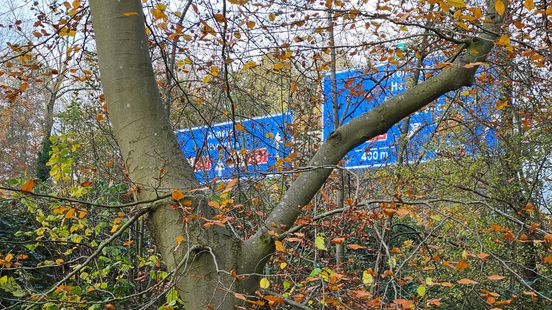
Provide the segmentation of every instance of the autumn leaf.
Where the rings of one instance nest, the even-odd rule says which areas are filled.
[[[276,251],[284,251],[284,247],[282,242],[278,240],[276,240],[275,243],[275,247]]]
[[[462,8],[466,7],[466,3],[462,0],[446,0],[447,4],[456,8]]]
[[[458,270],[464,270],[468,268],[469,266],[468,262],[464,260],[462,260],[457,263],[456,268]]]
[[[177,201],[183,199],[185,196],[182,191],[181,191],[177,189],[178,190],[173,191],[171,195],[173,199]]]
[[[229,3],[240,5],[244,5],[250,0],[228,0]]]
[[[36,184],[36,180],[32,179],[28,179],[22,186],[21,189],[23,192],[31,193],[33,189]]]
[[[374,279],[372,274],[371,274],[370,270],[364,270],[362,276],[362,280],[363,284],[370,285],[374,283]]]
[[[502,16],[504,13],[506,8],[504,3],[500,0],[496,0],[495,5],[495,10],[496,10],[498,14]]]
[[[73,217],[76,212],[77,211],[73,208],[72,208],[70,209],[69,209],[67,213],[66,213],[64,217],[65,219],[69,219]]]
[[[345,238],[343,237],[335,237],[337,238],[333,238],[330,242],[334,244],[342,244],[345,240]]]
[[[546,256],[543,258],[543,262],[547,264],[552,264],[552,256]]]
[[[367,247],[356,244],[349,244],[347,247],[350,249],[354,250],[363,249]]]
[[[177,244],[181,244],[184,240],[184,237],[182,235],[178,235],[176,238],[176,240],[175,240]]]
[[[322,234],[318,234],[315,239],[315,240],[314,244],[317,249],[322,250],[327,250],[325,243],[325,240]]]
[[[506,277],[498,275],[491,275],[486,278],[492,281],[499,281],[506,278]]]
[[[532,0],[525,0],[524,3],[525,8],[529,11],[533,10],[535,7],[534,1]]]
[[[464,285],[471,285],[478,284],[478,282],[470,279],[464,278],[457,281],[457,283]]]
[[[124,12],[122,15],[126,17],[131,16],[137,16],[140,14],[137,12]]]
[[[270,281],[266,278],[262,278],[259,283],[259,286],[263,289],[265,289],[269,287],[270,285]]]
[[[239,131],[244,131],[245,129],[245,128],[242,124],[238,123],[235,124],[235,129]]]

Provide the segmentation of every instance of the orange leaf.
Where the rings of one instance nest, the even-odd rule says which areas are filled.
[[[468,262],[464,260],[462,260],[457,263],[456,268],[458,270],[464,270],[468,268],[469,266]]]
[[[176,242],[177,244],[181,244],[184,240],[184,237],[181,235],[180,235],[176,237]]]
[[[105,114],[101,113],[96,115],[96,120],[99,121],[105,120]]]
[[[36,184],[36,180],[32,179],[30,179],[22,185],[21,190],[28,193],[32,192],[33,189]]]
[[[218,202],[214,201],[209,201],[208,204],[210,206],[217,209],[220,209],[220,204]]]
[[[124,242],[123,241],[123,246],[130,246],[133,242],[134,241],[130,239],[128,240]]]
[[[77,211],[73,208],[71,209],[66,213],[64,217],[65,219],[69,219],[73,217],[73,216],[76,212]]]
[[[235,129],[239,131],[241,131],[245,130],[245,127],[241,124],[237,123],[236,125],[235,123]]]
[[[81,210],[83,211],[79,211],[78,216],[81,220],[83,218],[86,217],[87,213],[87,211]]]
[[[344,242],[345,238],[343,237],[335,237],[337,238],[333,238],[331,241],[331,243],[336,244],[342,244]]]
[[[552,256],[545,256],[543,259],[544,263],[548,264],[552,264]]]
[[[480,253],[477,256],[478,258],[482,260],[486,260],[490,255],[486,253],[482,253],[484,252]]]
[[[529,11],[533,10],[535,6],[534,1],[532,0],[525,0],[524,3],[525,8]]]
[[[367,247],[365,247],[357,244],[351,244],[347,246],[349,248],[353,250],[363,249]]]
[[[137,12],[125,12],[121,15],[128,17],[129,16],[137,16],[140,14]]]
[[[489,280],[494,281],[499,281],[506,278],[506,277],[498,275],[491,275],[487,277]]]
[[[276,251],[284,251],[284,247],[282,242],[278,240],[276,241],[275,242],[275,247]]]
[[[465,285],[471,285],[478,284],[478,282],[470,279],[464,278],[459,280],[458,279],[457,283]]]
[[[178,201],[179,200],[183,199],[186,196],[181,192],[183,191],[181,191],[177,189],[178,190],[173,191],[171,196],[172,196],[173,199]]]
[[[498,14],[502,16],[504,13],[506,9],[505,4],[500,0],[496,0],[495,4],[495,8]]]
[[[238,293],[234,293],[234,295],[237,299],[244,300],[245,302],[246,298],[243,294]]]

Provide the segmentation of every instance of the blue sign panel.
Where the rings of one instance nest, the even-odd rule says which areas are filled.
[[[247,176],[255,176],[267,171],[289,155],[289,149],[285,144],[291,140],[290,132],[288,127],[292,122],[292,113],[282,113],[245,120],[236,122],[235,126],[230,122],[179,130],[176,132],[178,143],[194,170],[199,181],[206,182],[215,178],[224,179]]]
[[[443,96],[433,103],[390,128],[387,133],[375,137],[349,152],[344,159],[344,166],[350,168],[379,167],[397,162],[400,141],[404,138],[408,142],[406,150],[403,154],[404,161],[425,160],[431,159],[440,155],[440,150],[428,147],[428,142],[434,138],[440,139],[449,144],[454,140],[450,131],[442,131],[444,127],[450,128],[449,120],[443,117],[446,113],[447,102],[459,99]],[[353,70],[336,73],[337,106],[333,107],[332,96],[332,86],[330,76],[326,76],[323,82],[324,96],[323,121],[323,138],[326,139],[334,129],[334,111],[337,110],[339,124],[343,124],[383,103],[390,96],[395,96],[406,90],[412,76],[391,65],[382,65],[370,70]],[[481,138],[487,145],[496,143],[493,132],[484,128],[479,121],[477,127],[471,128],[474,135]],[[478,113],[480,119],[489,121],[492,115],[488,115],[490,110],[484,107]],[[472,115],[464,110],[461,117],[467,121]],[[466,96],[462,99],[466,103],[473,101],[472,96]],[[474,149],[468,149],[466,153],[477,153]]]

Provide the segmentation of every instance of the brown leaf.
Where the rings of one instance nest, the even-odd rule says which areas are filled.
[[[464,285],[471,285],[478,284],[478,282],[470,279],[464,278],[457,281],[457,283]]]

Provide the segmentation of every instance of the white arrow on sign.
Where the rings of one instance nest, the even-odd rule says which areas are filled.
[[[225,167],[221,160],[219,159],[216,166],[215,170],[218,172],[218,176],[221,177],[222,177],[222,171],[223,171]]]

